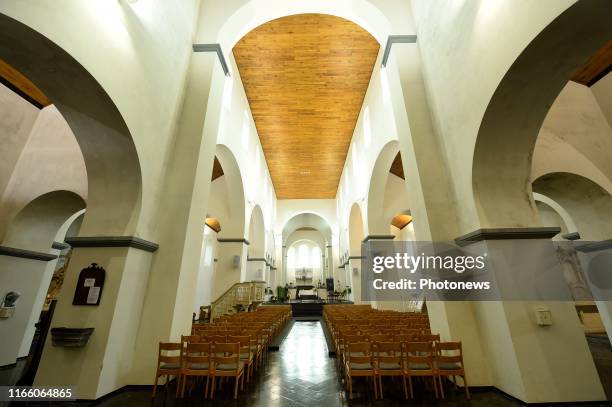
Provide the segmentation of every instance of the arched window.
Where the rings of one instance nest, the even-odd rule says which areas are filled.
[[[310,260],[308,250],[308,248],[306,244],[301,244],[298,250],[298,265],[297,263],[298,268],[309,268],[310,266]]]
[[[314,268],[320,268],[321,266],[321,251],[319,247],[315,245],[312,249],[311,254],[311,266]]]
[[[287,257],[287,266],[290,268],[294,268],[295,266],[295,251],[294,247],[292,247],[288,250]]]

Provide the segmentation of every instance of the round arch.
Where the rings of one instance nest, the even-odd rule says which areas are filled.
[[[59,190],[43,194],[30,201],[13,219],[9,225],[3,242],[6,246],[43,252],[49,252],[57,233],[70,217],[84,209],[86,204],[82,197],[71,191]]]
[[[242,175],[236,159],[233,153],[226,145],[218,144],[216,147],[216,156],[223,170],[223,176],[218,179],[217,182],[222,182],[223,187],[219,197],[209,197],[210,215],[218,217],[223,227],[218,235],[227,238],[245,238],[246,213],[244,188]]]
[[[3,323],[3,345],[0,351],[0,364],[6,365],[15,362],[17,358],[28,354],[34,334],[34,325],[38,319],[57,262],[51,256],[43,261],[24,260],[13,256],[0,256],[0,293],[2,297],[10,291],[14,291],[20,294],[19,305],[15,310],[14,315]],[[73,191],[57,190],[40,195],[28,203],[13,219],[9,226],[4,240],[2,244],[9,247],[36,252],[40,255],[51,255],[57,253],[52,248],[56,238],[63,240],[69,227],[82,213],[86,205],[84,200]]]
[[[249,257],[254,258],[264,258],[266,253],[265,251],[266,247],[266,236],[263,212],[259,205],[255,205],[252,209],[249,224],[248,239],[250,243],[248,250]]]
[[[533,191],[550,199],[567,213],[567,217],[575,222],[576,231],[580,233],[582,239],[589,240],[608,240],[612,234],[612,196],[598,184],[589,179],[575,174],[558,172],[544,175],[533,181]],[[571,224],[566,221],[568,228]],[[565,219],[560,213],[561,217]]]
[[[349,216],[348,229],[349,252],[349,256],[361,256],[361,246],[362,242],[365,237],[364,225],[362,212],[361,208],[358,203],[354,202],[352,206]]]
[[[537,223],[537,215],[531,192],[530,174],[533,151],[541,126],[551,105],[578,68],[612,37],[612,26],[608,20],[612,12],[612,3],[605,0],[577,1],[553,21],[526,47],[504,76],[488,104],[477,135],[472,166],[472,184],[475,203],[481,227],[499,227],[526,226]]]
[[[367,202],[367,229],[369,234],[374,234],[385,235],[389,233],[389,226],[391,218],[387,219],[384,212],[384,204],[386,187],[390,169],[393,162],[399,151],[399,144],[397,140],[393,140],[384,145],[379,154],[374,164],[369,183]]]
[[[332,232],[330,224],[326,218],[318,213],[307,211],[300,211],[299,213],[295,213],[284,222],[282,232],[283,245],[286,245],[286,240],[290,237],[293,232],[302,227],[310,227],[315,229],[321,233],[329,245],[331,242],[331,234]]]
[[[560,217],[568,233],[573,233],[579,231],[573,219],[566,209],[557,202],[551,198],[538,192],[534,192],[533,197],[536,204],[540,203],[549,207]]]
[[[251,30],[265,23],[282,17],[299,14],[327,14],[343,18],[353,22],[368,31],[380,44],[384,44],[390,32],[390,23],[379,9],[367,0],[351,0],[338,3],[334,3],[324,0],[299,0],[290,2],[274,0],[253,0],[238,8],[226,18],[226,22],[222,25],[217,34],[217,40],[224,50],[231,50],[238,41]]]
[[[88,190],[88,210],[81,229],[81,235],[133,235],[135,231],[140,211],[142,182],[139,159],[131,134],[119,110],[98,81],[76,60],[59,46],[31,28],[5,15],[0,13],[0,57],[34,83],[53,103],[68,123],[81,149],[87,170]],[[0,224],[0,237],[6,232],[6,224]]]

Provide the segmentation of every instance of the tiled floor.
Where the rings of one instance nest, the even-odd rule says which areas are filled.
[[[353,400],[349,400],[342,380],[337,373],[336,359],[329,357],[327,345],[322,325],[319,321],[295,321],[286,337],[282,342],[278,352],[271,352],[265,372],[257,375],[256,381],[241,393],[238,400],[234,401],[231,394],[232,386],[228,385],[216,394],[214,401],[203,399],[203,386],[188,397],[178,400],[174,398],[174,388],[171,384],[167,391],[162,390],[155,400],[151,400],[151,390],[147,388],[124,391],[102,400],[95,404],[106,407],[125,406],[144,407],[169,406],[207,406],[266,407],[305,406],[309,407],[364,406],[445,406],[506,407],[522,405],[496,391],[473,391],[472,398],[468,403],[461,391],[454,392],[450,386],[447,390],[447,398],[443,401],[436,401],[430,393],[422,386],[416,386],[417,398],[408,402],[404,400],[400,383],[385,382],[385,400],[373,400],[372,392],[363,379],[355,381]],[[64,403],[62,405],[86,405],[90,403]]]

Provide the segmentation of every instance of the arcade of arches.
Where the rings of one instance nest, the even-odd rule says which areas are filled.
[[[96,0],[66,2],[3,0],[0,8],[0,385],[73,386],[76,398],[128,404],[121,394],[149,398],[151,389],[134,385],[153,385],[160,343],[178,343],[198,326],[209,330],[260,323],[237,397],[252,405],[301,405],[326,400],[343,405],[379,398],[378,383],[385,385],[383,404],[403,401],[402,381],[386,380],[375,357],[376,343],[371,337],[373,381],[360,380],[344,347],[343,318],[395,322],[440,335],[431,345],[437,355],[444,343],[461,342],[462,364],[476,405],[490,405],[511,395],[511,403],[604,403],[612,398],[612,302],[594,298],[560,302],[492,301],[363,300],[363,242],[491,240],[508,239],[610,241],[612,234],[612,3],[608,0],[566,0],[522,2],[517,0],[294,0],[180,0]],[[445,383],[438,361],[432,364],[434,382],[416,380],[409,396],[435,405],[442,384],[447,404],[465,404],[465,394]],[[171,369],[169,389],[188,382],[186,397],[201,400],[204,384],[219,371],[207,366],[200,382]],[[215,401],[233,398],[233,380],[216,380]],[[544,326],[536,322],[536,309],[547,309],[553,324]],[[168,391],[155,397],[175,401],[181,392]],[[287,381],[317,393],[309,399]],[[406,377],[415,371],[407,363],[398,373]],[[586,281],[575,286],[591,295]]]

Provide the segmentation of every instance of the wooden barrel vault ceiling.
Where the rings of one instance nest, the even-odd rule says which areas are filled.
[[[318,14],[301,14],[281,18],[261,25],[247,34],[235,45],[233,52],[264,152],[278,199],[334,198],[354,130],[379,50],[379,43],[365,30],[350,21],[334,16]]]

